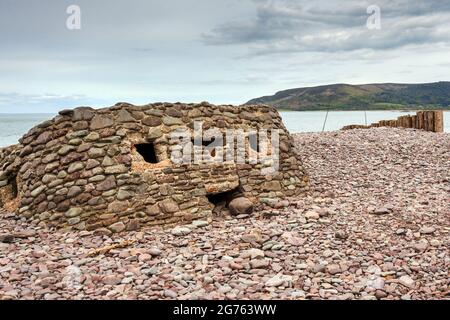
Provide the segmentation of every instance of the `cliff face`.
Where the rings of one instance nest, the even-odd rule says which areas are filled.
[[[282,197],[298,195],[307,189],[307,178],[300,159],[292,148],[293,142],[275,108],[264,106],[214,106],[206,103],[198,104],[156,104],[141,106],[119,103],[112,107],[98,110],[86,107],[61,111],[58,116],[33,128],[20,140],[21,144],[0,150],[0,206],[36,222],[68,229],[90,230],[108,228],[114,232],[135,229],[142,225],[172,224],[211,216],[213,210],[219,202],[228,202],[237,197],[245,197],[254,203],[274,201]],[[254,133],[263,130],[276,130],[278,135],[279,165],[275,171],[264,171],[271,164],[266,161],[234,161],[220,162],[208,161],[181,163],[174,160],[173,155],[188,149],[190,155],[200,154],[206,160],[221,156],[205,145],[194,146],[190,143],[198,138],[193,130],[196,122],[201,122],[204,130],[211,129],[225,137],[228,128],[240,133],[226,142],[225,149],[234,153],[256,154],[260,157],[263,151],[249,143]],[[189,134],[186,141],[173,138],[180,129]],[[244,146],[234,140],[243,138],[247,142]]]

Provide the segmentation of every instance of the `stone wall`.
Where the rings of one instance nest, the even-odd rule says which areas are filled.
[[[125,103],[119,103],[112,107],[97,110],[87,107],[61,111],[58,116],[37,126],[24,135],[19,144],[0,151],[0,206],[38,223],[70,229],[89,230],[108,228],[114,232],[136,229],[143,225],[156,225],[182,223],[211,216],[214,205],[207,197],[223,192],[233,192],[246,197],[255,203],[276,201],[281,198],[301,194],[308,189],[308,179],[299,156],[294,151],[292,138],[284,126],[278,113],[274,108],[265,106],[215,106],[207,103],[197,104],[172,104],[164,103],[136,106]],[[272,174],[262,174],[263,163],[253,164],[173,164],[170,158],[171,142],[168,134],[179,127],[193,128],[193,121],[203,121],[203,128],[218,127],[221,131],[228,128],[241,129],[280,129],[280,170]],[[142,145],[150,142],[154,149],[156,163],[149,163],[138,149]]]
[[[372,124],[368,126],[362,125],[349,125],[342,128],[342,130],[357,129],[363,129],[377,127],[392,127],[411,128],[435,132],[444,132],[443,111],[419,111],[414,116],[407,115],[399,117],[395,120],[383,120]]]
[[[20,154],[20,145],[14,145],[0,150],[0,208],[3,208],[8,211],[15,211],[18,206],[18,191],[16,173],[19,169],[21,164],[19,153]]]

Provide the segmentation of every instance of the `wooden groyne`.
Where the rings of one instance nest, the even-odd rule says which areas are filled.
[[[365,125],[349,125],[342,128],[341,130],[360,129],[365,129],[377,127],[391,127],[410,128],[417,129],[434,132],[444,132],[443,110],[439,111],[420,111],[415,114],[417,115],[407,115],[399,117],[395,120],[382,120],[377,123],[373,123],[367,126]]]

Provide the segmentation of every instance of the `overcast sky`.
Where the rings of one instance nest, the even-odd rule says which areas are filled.
[[[450,80],[450,1],[446,0],[322,0],[316,1],[286,0],[54,0],[0,0],[0,112],[52,112],[65,108],[86,105],[97,107],[108,106],[120,101],[142,104],[159,101],[181,102],[244,103],[249,99],[291,88],[336,83],[356,84],[382,82],[418,83]],[[69,30],[66,26],[68,5],[78,5],[81,10],[81,30]],[[369,5],[377,5],[381,10],[381,29],[368,29],[366,23],[370,15],[366,12]]]

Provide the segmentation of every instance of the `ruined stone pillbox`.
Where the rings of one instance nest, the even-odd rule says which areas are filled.
[[[114,232],[137,229],[141,226],[175,224],[211,217],[217,204],[224,201],[228,203],[238,197],[245,197],[253,203],[276,202],[281,198],[299,195],[308,189],[308,179],[299,156],[294,151],[293,140],[284,126],[278,113],[274,108],[266,106],[240,106],[200,104],[161,103],[138,106],[125,103],[119,103],[112,107],[103,109],[84,107],[61,111],[58,116],[35,127],[22,137],[18,144],[0,150],[0,207],[35,222],[67,229],[91,230],[106,228]],[[182,152],[191,152],[194,158],[199,154],[205,158],[225,157],[203,143],[199,148],[193,146],[196,139],[195,123],[201,123],[203,132],[213,128],[224,135],[224,152],[246,153],[246,161],[207,162],[178,162],[172,155]],[[250,143],[255,133],[277,131],[278,141],[269,139],[266,150],[259,150],[261,146]],[[277,168],[265,172],[266,167],[274,166],[270,160],[256,161],[250,155],[273,152],[275,142],[279,151]],[[176,140],[173,133],[182,130],[191,133],[187,140]],[[231,139],[226,134],[226,130],[233,130],[239,134]],[[245,148],[234,140],[240,137],[246,139]]]

